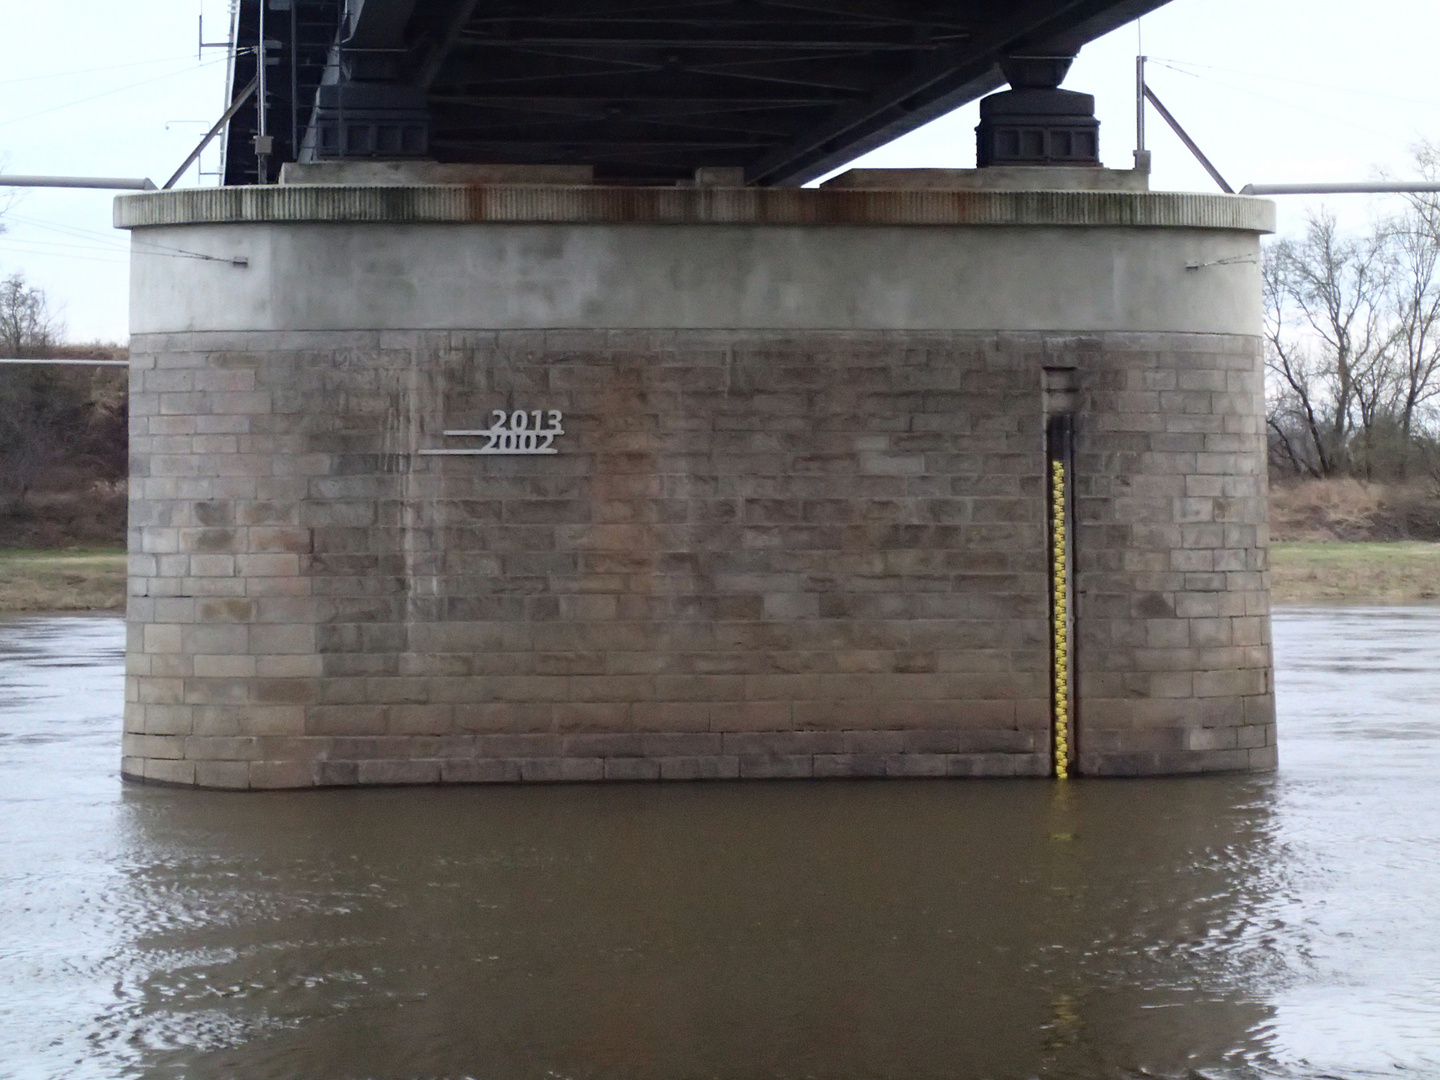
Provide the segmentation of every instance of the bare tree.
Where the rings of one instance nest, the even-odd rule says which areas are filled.
[[[1395,410],[1402,435],[1408,444],[1417,435],[1420,421],[1440,396],[1440,196],[1418,192],[1408,197],[1409,209],[1393,229],[1392,245],[1397,263],[1391,303],[1396,317],[1394,352],[1396,361],[1397,395]],[[1433,181],[1440,177],[1440,147],[1424,142],[1415,149],[1415,161],[1420,174]]]
[[[1287,446],[1285,453],[1297,465],[1319,477],[1344,471],[1351,464],[1351,434],[1358,424],[1364,448],[1380,418],[1389,386],[1387,360],[1388,328],[1384,303],[1391,276],[1384,236],[1379,233],[1356,240],[1340,236],[1334,217],[1324,211],[1311,217],[1303,240],[1278,242],[1268,250],[1262,273],[1265,291],[1268,368],[1279,391],[1271,417],[1271,432]]]
[[[0,282],[0,350],[13,357],[39,356],[55,344],[59,334],[58,322],[49,311],[44,291],[27,285],[23,276],[17,273]]]
[[[1266,250],[1261,268],[1264,299],[1266,364],[1271,384],[1268,396],[1267,422],[1271,435],[1272,450],[1297,473],[1320,477],[1333,471],[1324,433],[1329,427],[1318,385],[1323,367],[1290,331],[1289,292],[1285,269],[1293,257],[1289,240],[1281,240]]]
[[[60,430],[64,420],[56,411],[61,398],[55,393],[58,374],[48,369],[21,365],[0,371],[0,499],[12,508],[23,503],[38,474],[54,460],[61,446]],[[22,275],[14,274],[0,282],[0,354],[11,357],[41,357],[55,345],[58,330],[56,321],[49,312],[43,291],[27,286]]]
[[[1415,433],[1417,417],[1440,392],[1440,216],[1434,207],[1417,207],[1391,226],[1388,239],[1393,269],[1387,299],[1391,322],[1388,351],[1391,397],[1387,405],[1402,438],[1408,443]]]

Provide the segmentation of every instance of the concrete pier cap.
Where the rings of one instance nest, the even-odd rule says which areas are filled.
[[[348,163],[287,167],[279,185],[121,195],[115,224],[132,231],[130,599],[123,774],[139,780],[239,789],[362,784],[853,776],[1043,776],[1055,773],[1057,708],[1066,715],[1071,775],[1144,775],[1274,767],[1258,237],[1274,228],[1273,204],[1247,197],[1148,191],[1145,174],[1092,167],[850,171],[815,189],[726,186],[724,169],[680,187],[600,187],[575,168]],[[1065,416],[1065,462],[1052,434]]]

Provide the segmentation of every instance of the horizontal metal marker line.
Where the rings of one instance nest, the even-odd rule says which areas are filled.
[[[554,449],[540,450],[508,450],[504,451],[487,449],[445,449],[421,449],[417,453],[427,456],[545,456],[558,454],[558,450]]]
[[[445,430],[442,434],[447,437],[470,437],[491,436],[497,434],[497,430],[501,433],[510,433],[513,429],[506,428],[502,429],[470,430]],[[516,434],[532,434],[541,435],[552,434],[557,436],[565,434],[562,428],[533,428],[521,430]]]

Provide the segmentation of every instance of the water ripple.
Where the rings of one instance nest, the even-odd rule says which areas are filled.
[[[1440,682],[1440,610],[1323,610],[1283,613],[1275,619],[1283,769],[1278,775],[1055,785],[1025,782],[776,784],[343,791],[249,796],[120,786],[116,774],[123,628],[119,619],[50,618],[0,624],[0,1075],[22,1077],[535,1077],[809,1076],[1172,1077],[1256,1080],[1440,1076],[1440,928],[1431,899],[1440,887]]]

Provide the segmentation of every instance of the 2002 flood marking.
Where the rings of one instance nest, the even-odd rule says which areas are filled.
[[[429,456],[544,455],[559,454],[554,444],[556,438],[564,433],[561,410],[496,410],[491,411],[492,421],[489,429],[447,429],[442,434],[448,438],[485,438],[490,440],[482,447],[436,448],[420,449],[419,454]]]

